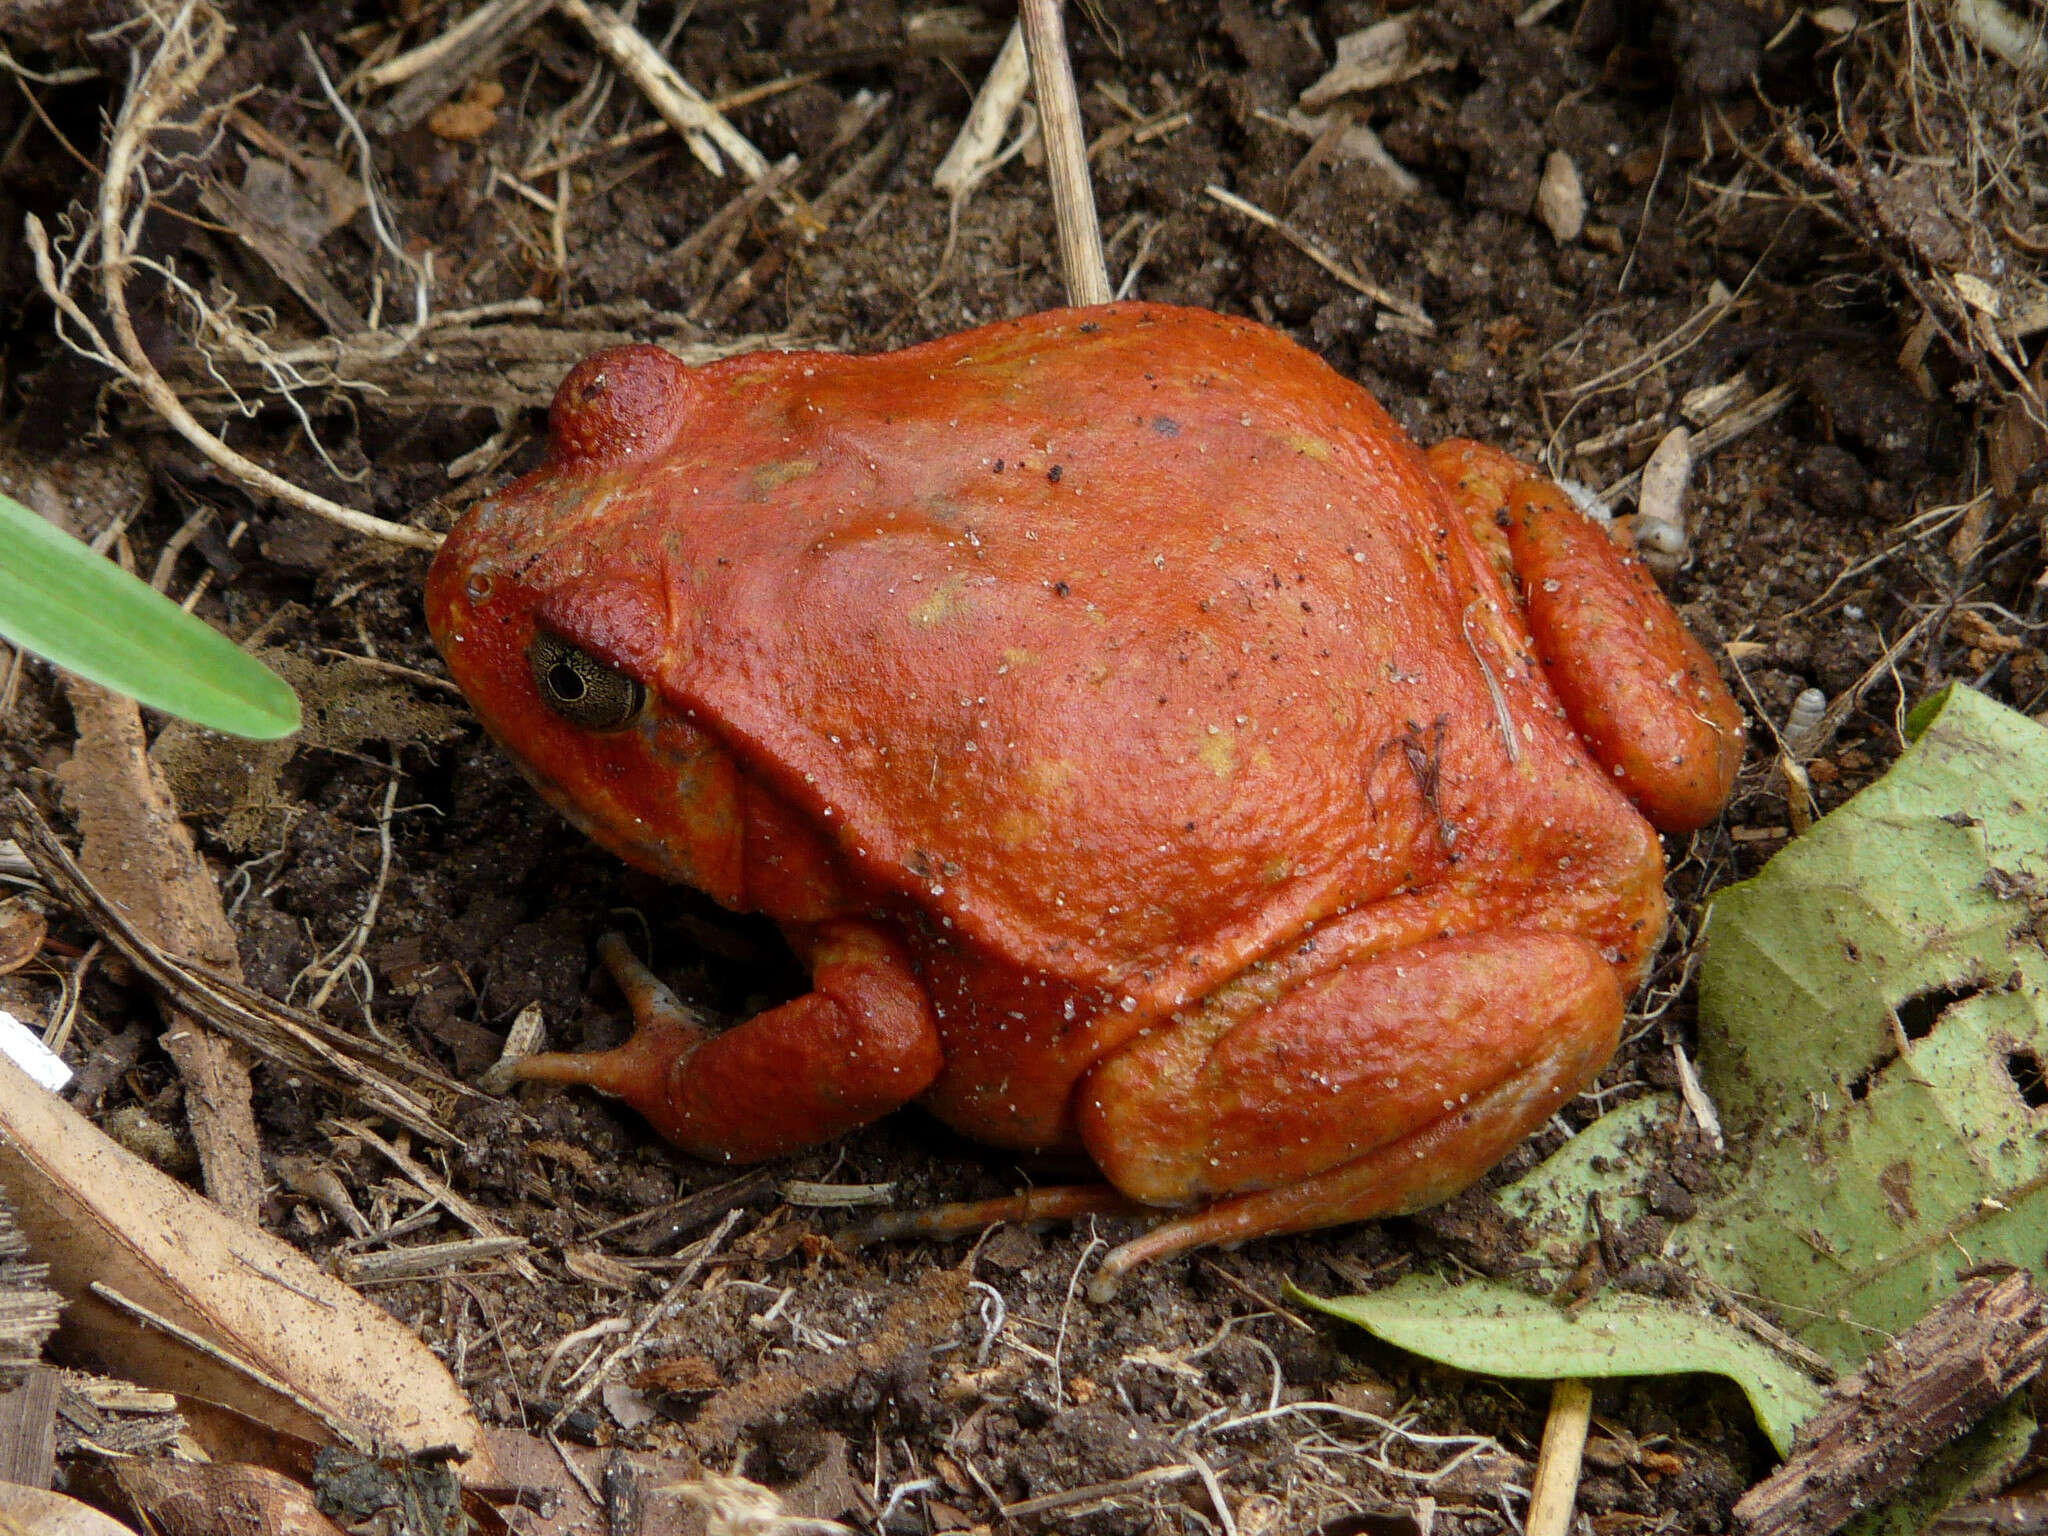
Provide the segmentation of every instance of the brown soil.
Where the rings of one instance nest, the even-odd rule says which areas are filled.
[[[1688,1038],[1685,940],[1702,894],[1757,871],[1790,828],[1772,740],[1802,689],[1861,694],[1810,769],[1823,811],[1871,781],[1899,751],[1903,709],[1958,679],[2031,712],[2048,705],[2041,528],[2024,483],[1973,523],[1955,510],[1985,487],[1983,447],[2012,381],[1939,341],[1904,369],[1913,267],[1860,245],[1782,165],[1774,114],[1802,110],[1825,132],[1832,71],[1862,56],[1769,0],[1567,4],[1531,27],[1483,0],[1426,7],[1422,40],[1456,62],[1373,93],[1365,119],[1418,182],[1412,193],[1278,123],[1377,5],[1103,0],[1068,19],[1089,134],[1145,120],[1092,167],[1114,284],[1143,250],[1136,296],[1255,315],[1372,389],[1417,437],[1482,436],[1598,488],[1641,464],[1689,391],[1735,377],[1793,388],[1790,408],[1703,461],[1692,486],[1692,557],[1669,591],[1727,669],[1753,719],[1751,762],[1725,821],[1670,850],[1680,922],[1633,1044],[1568,1116],[1579,1122],[1669,1073],[1667,1042]],[[863,1524],[906,1484],[885,1528],[1142,1532],[1220,1528],[1199,1478],[1004,1523],[994,1507],[1203,1457],[1245,1533],[1397,1529],[1342,1518],[1434,1498],[1438,1531],[1519,1528],[1546,1389],[1437,1371],[1298,1312],[1283,1288],[1343,1293],[1434,1261],[1512,1269],[1515,1240],[1482,1192],[1435,1213],[1168,1261],[1101,1309],[1073,1296],[1095,1228],[839,1251],[835,1213],[782,1202],[781,1180],[890,1184],[898,1206],[989,1196],[1065,1171],[973,1146],[913,1111],[773,1168],[708,1271],[714,1281],[655,1336],[629,1429],[596,1398],[570,1432],[801,1490],[805,1510]],[[441,674],[418,607],[425,563],[248,497],[53,339],[49,305],[21,298],[5,332],[10,488],[41,472],[103,512],[134,507],[126,538],[142,571],[198,508],[215,514],[174,568],[173,593],[212,573],[200,614],[295,657],[323,727],[297,752],[261,754],[169,730],[161,750],[229,895],[250,981],[281,997],[356,924],[379,873],[378,821],[393,761],[403,772],[377,929],[326,1010],[470,1076],[492,1061],[512,1014],[536,1001],[567,1046],[615,1040],[623,1010],[591,956],[606,928],[650,932],[658,968],[695,1002],[735,1015],[800,985],[772,930],[621,869],[544,808],[444,691],[338,675],[341,652]],[[650,119],[634,88],[578,97],[597,64],[584,34],[556,19],[517,39],[490,75],[506,90],[475,139],[409,127],[373,141],[401,243],[434,256],[439,311],[536,296],[572,324],[710,341],[752,332],[871,351],[1062,302],[1043,173],[1013,160],[950,217],[929,183],[1008,20],[992,12],[945,54],[910,47],[894,0],[700,0],[669,51],[684,77],[715,96],[802,71],[818,78],[730,113],[770,158],[800,154],[807,198],[849,176],[831,225],[808,243],[781,236],[769,205],[686,262],[660,261],[733,195],[670,136],[592,156],[533,185],[572,197],[558,270],[549,214],[490,175],[532,160],[545,122],[573,103],[586,142]],[[594,1232],[732,1176],[661,1145],[629,1114],[583,1093],[526,1090],[521,1108],[472,1114],[449,1179],[535,1247],[538,1289],[497,1268],[374,1292],[454,1363],[488,1422],[532,1427],[553,1411],[540,1363],[563,1335],[645,1303],[567,1267],[585,1249],[626,1261],[685,1248],[725,1213],[707,1201],[683,1230]],[[275,399],[227,435],[293,480],[379,515],[445,529],[463,503],[536,461],[537,412],[484,405],[491,382],[430,371],[401,408],[374,394],[305,396],[331,465]],[[1599,1531],[1718,1529],[1769,1453],[1731,1390],[1690,1380],[1601,1387],[1581,1504]],[[0,240],[15,295],[34,293],[21,216],[62,214],[119,98],[124,41],[79,41],[83,5],[57,5],[53,32],[15,39],[30,64],[97,64],[100,78],[0,94]],[[271,135],[330,157],[339,133],[297,38],[303,29],[338,76],[404,16],[408,45],[433,36],[464,5],[242,2],[216,89]],[[284,336],[320,336],[323,321],[195,196],[206,176],[250,193],[251,137],[228,132],[146,225],[145,247],[214,298],[269,308]],[[321,1128],[343,1103],[258,1067],[263,1154],[327,1159],[376,1222],[418,1206],[372,1153]],[[7,696],[0,779],[54,810],[72,719],[50,671],[28,664]],[[314,255],[347,310],[403,307],[404,281],[360,213],[322,236]],[[1435,334],[1415,335],[1290,246],[1204,196],[1213,182],[1279,215],[1357,272],[1423,306]],[[83,1060],[150,1012],[146,994],[106,967],[93,973],[73,1053]],[[152,1047],[98,1099],[183,1133],[176,1074]],[[1530,212],[1548,151],[1570,155],[1585,185],[1586,232],[1562,245]],[[277,1186],[265,1214],[275,1232],[321,1257],[346,1235],[319,1205]],[[137,289],[146,340],[173,374],[189,312]],[[1306,1400],[1377,1413],[1415,1435],[1488,1437],[1477,1454],[1319,1410],[1255,1417]],[[863,88],[891,97],[846,143],[835,139],[845,105]],[[448,467],[504,427],[517,447],[482,469]],[[33,968],[1,983],[35,1012],[54,975]],[[658,40],[678,8],[647,0],[637,25]],[[1696,320],[1717,282],[1738,298],[1711,327]],[[1694,344],[1631,367],[1690,320]]]

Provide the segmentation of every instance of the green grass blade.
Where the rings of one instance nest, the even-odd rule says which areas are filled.
[[[152,707],[226,733],[258,740],[290,735],[300,724],[300,702],[287,683],[212,628],[18,502],[0,494],[0,636],[60,666]]]

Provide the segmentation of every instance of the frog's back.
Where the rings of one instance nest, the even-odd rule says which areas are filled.
[[[1415,448],[1370,397],[1273,331],[1199,311],[1125,305],[1041,315],[881,357],[754,356],[694,372],[683,442],[617,493],[586,537],[609,547],[657,547],[666,613],[655,681],[665,694],[715,724],[749,763],[831,830],[856,867],[1018,964],[1169,1007],[1330,913],[1443,871],[1456,825],[1513,766],[1502,735],[1520,729],[1536,757],[1571,753],[1493,577]]]

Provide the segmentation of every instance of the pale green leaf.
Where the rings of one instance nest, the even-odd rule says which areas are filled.
[[[1587,1126],[1544,1162],[1496,1195],[1501,1208],[1524,1226],[1529,1242],[1527,1257],[1536,1261],[1532,1281],[1548,1288],[1557,1284],[1579,1263],[1585,1242],[1595,1236],[1589,1205],[1590,1197],[1599,1197],[1602,1215],[1613,1228],[1624,1228],[1649,1210],[1643,1188],[1658,1157],[1654,1138],[1679,1111],[1676,1094],[1652,1094],[1623,1105]]]
[[[1370,1295],[1323,1299],[1297,1294],[1299,1300],[1362,1327],[1391,1344],[1462,1370],[1504,1377],[1543,1379],[1708,1373],[1731,1378],[1747,1396],[1762,1428],[1782,1454],[1789,1447],[1795,1429],[1819,1407],[1820,1389],[1797,1367],[1764,1344],[1725,1322],[1656,1298],[1608,1290],[1570,1311],[1516,1287],[1488,1280],[1455,1284],[1434,1274],[1416,1274]]]
[[[1731,1288],[1768,1297],[1792,1331],[1848,1369],[1888,1334],[1907,1328],[1953,1289],[1958,1268],[2000,1259],[2043,1271],[2042,1233],[2048,1230],[2048,1110],[2041,1078],[2048,1056],[2048,728],[1956,687],[1891,771],[1778,855],[1760,876],[1715,898],[1701,979],[1700,1070],[1744,1156],[1727,1193],[1676,1234],[1670,1251]]]
[[[288,735],[299,727],[298,698],[280,678],[201,621],[11,498],[0,494],[0,637],[144,704],[230,734],[264,740]]]

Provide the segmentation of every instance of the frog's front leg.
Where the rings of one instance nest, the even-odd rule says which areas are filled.
[[[699,1157],[750,1162],[818,1143],[882,1117],[926,1090],[943,1064],[930,999],[899,942],[876,923],[835,919],[815,924],[785,924],[785,933],[812,975],[813,991],[719,1033],[703,1026],[632,954],[618,934],[600,941],[600,954],[625,993],[636,1019],[636,1031],[624,1045],[599,1053],[548,1053],[525,1057],[512,1070],[516,1078],[583,1084],[620,1097],[642,1114],[662,1136]]]
[[[1406,1212],[1439,1202],[1475,1180],[1551,1115],[1600,1069],[1615,1048],[1624,1005],[1615,971],[1589,942],[1571,935],[1523,931],[1469,933],[1350,963],[1339,960],[1276,998],[1263,998],[1248,980],[1139,1038],[1098,1066],[1076,1089],[1082,1138],[1116,1188],[1148,1205],[1210,1203],[1114,1251],[1094,1285],[1103,1296],[1138,1262],[1186,1248]]]
[[[1658,829],[1678,833],[1695,830],[1717,817],[1732,787],[1743,753],[1742,715],[1701,644],[1684,628],[1646,568],[1582,512],[1557,485],[1502,451],[1464,440],[1449,440],[1428,450],[1429,461],[1504,579],[1511,575],[1547,677],[1579,736]]]

